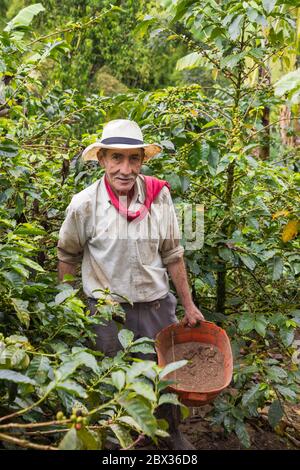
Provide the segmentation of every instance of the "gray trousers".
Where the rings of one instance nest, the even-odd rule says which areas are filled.
[[[179,322],[176,316],[176,308],[177,302],[176,298],[171,292],[166,297],[150,302],[135,303],[132,307],[129,303],[120,303],[125,312],[125,321],[124,328],[130,330],[134,333],[134,340],[145,336],[154,340],[159,331],[171,324]],[[176,405],[165,403],[154,412],[157,419],[164,419],[168,422],[170,437],[164,440],[165,445],[169,448],[174,450],[193,449],[190,444],[182,435],[179,429],[181,417],[180,407]],[[118,339],[118,328],[114,320],[106,321],[106,324],[93,326],[96,333],[96,349],[111,357],[115,356],[122,347]],[[136,353],[131,355],[144,360],[151,360],[156,361],[157,357],[156,354],[146,354]],[[88,300],[91,315],[95,314],[97,300],[90,298]],[[161,393],[168,393],[166,389]]]
[[[142,337],[147,337],[151,339],[155,339],[157,333],[170,324],[178,322],[176,315],[176,310],[177,300],[175,296],[169,292],[166,297],[150,302],[144,302],[134,303],[132,307],[129,303],[120,303],[125,313],[125,321],[124,328],[133,331],[135,340]],[[97,325],[93,327],[96,334],[96,344],[95,349],[102,352],[108,356],[113,357],[122,347],[118,339],[118,328],[114,320],[111,320],[102,325]],[[92,315],[95,314],[97,300],[88,297],[89,308]],[[135,356],[144,359],[156,360],[156,355],[150,355],[136,354]]]

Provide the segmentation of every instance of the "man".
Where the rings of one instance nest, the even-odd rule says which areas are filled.
[[[58,244],[59,278],[61,282],[66,274],[75,275],[77,263],[82,262],[83,289],[88,298],[91,313],[95,313],[95,305],[102,292],[96,289],[109,289],[113,299],[120,302],[126,314],[125,328],[132,330],[137,338],[146,336],[154,339],[157,333],[163,328],[177,321],[175,312],[177,302],[175,296],[169,292],[169,273],[185,311],[184,324],[192,327],[205,318],[192,301],[183,256],[184,249],[179,243],[179,229],[167,181],[139,174],[143,161],[152,157],[162,149],[156,144],[145,144],[139,126],[133,121],[120,119],[108,122],[103,130],[101,141],[88,146],[83,153],[84,160],[97,160],[105,170],[105,175],[98,181],[74,196],[67,210],[67,214],[60,231]],[[180,408],[169,404],[162,407],[160,416],[168,420],[170,437],[166,442],[169,447],[178,450],[193,449],[192,445],[183,437],[178,428],[180,417]],[[96,327],[96,348],[113,357],[121,347],[117,337],[118,329],[113,320],[104,325]],[[133,306],[126,302],[124,297],[133,302]]]

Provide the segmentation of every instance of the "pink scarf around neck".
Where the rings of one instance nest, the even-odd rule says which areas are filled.
[[[151,176],[147,176],[143,175],[145,184],[146,194],[145,201],[140,210],[134,212],[130,211],[120,203],[119,199],[113,191],[109,182],[108,181],[106,174],[104,178],[106,189],[111,201],[114,206],[122,216],[127,217],[127,221],[131,221],[139,217],[140,219],[144,218],[148,211],[152,203],[155,199],[163,187],[167,186],[170,191],[170,185],[167,181],[156,178]]]

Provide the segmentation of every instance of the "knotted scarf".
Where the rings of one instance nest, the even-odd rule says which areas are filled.
[[[160,180],[156,177],[148,176],[143,175],[145,184],[145,190],[146,194],[145,201],[140,210],[136,211],[137,212],[129,211],[126,206],[125,208],[121,203],[119,199],[113,191],[109,182],[106,175],[105,175],[104,179],[106,188],[111,201],[114,206],[122,216],[127,217],[127,221],[131,221],[139,217],[140,219],[144,218],[148,211],[152,203],[158,195],[163,187],[167,186],[170,191],[170,184],[164,180]],[[132,187],[132,192],[134,189]]]

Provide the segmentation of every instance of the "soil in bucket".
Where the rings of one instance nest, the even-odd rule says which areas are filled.
[[[195,342],[187,342],[175,344],[167,350],[166,359],[167,363],[185,359],[189,361],[188,364],[168,375],[168,378],[177,382],[172,386],[176,387],[174,388],[200,392],[208,392],[214,390],[223,386],[225,381],[224,368],[224,356],[218,348],[211,344]]]

